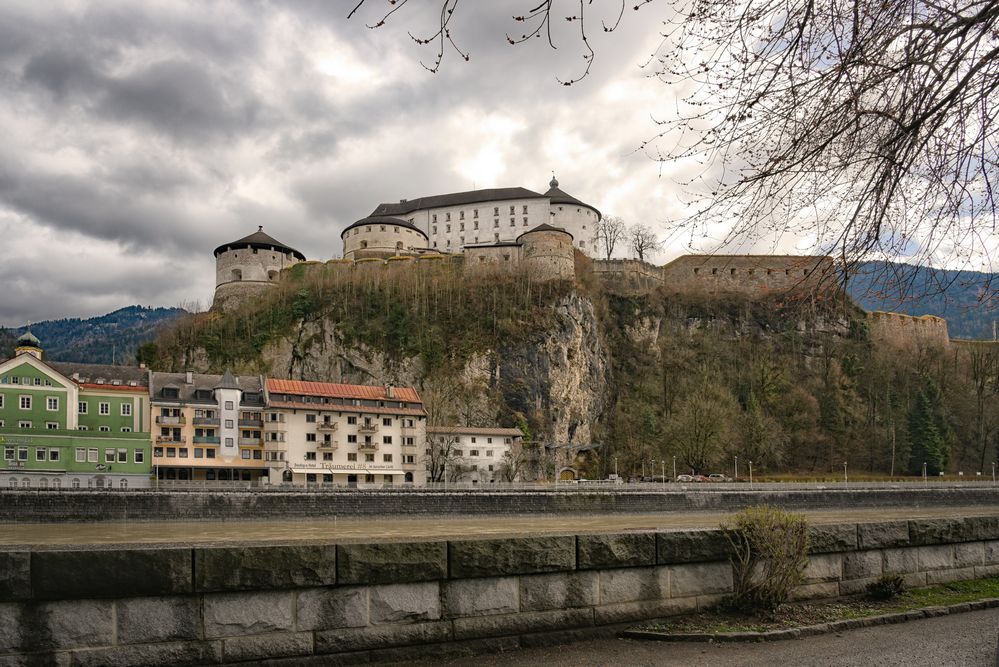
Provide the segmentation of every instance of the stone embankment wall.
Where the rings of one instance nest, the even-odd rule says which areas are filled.
[[[332,518],[336,516],[426,516],[609,513],[736,511],[748,505],[767,504],[788,509],[846,509],[886,507],[987,507],[999,505],[999,486],[981,486],[930,488],[773,490],[649,491],[538,491],[532,490],[444,492],[424,489],[316,491],[275,489],[244,491],[191,492],[148,489],[105,491],[0,490],[0,523],[172,520],[176,521]]]
[[[868,326],[871,340],[877,343],[889,345],[893,347],[912,350],[935,348],[939,349],[948,347],[950,340],[946,319],[930,315],[916,316],[892,312],[875,311],[868,313]]]
[[[13,550],[0,552],[0,661],[6,664],[145,665],[226,664],[269,660],[272,665],[349,664],[512,649],[612,634],[631,623],[713,607],[733,588],[728,542],[718,530],[390,543],[220,548],[171,547],[152,549]],[[999,574],[999,517],[820,525],[811,529],[811,556],[804,583],[795,591],[798,599],[857,594],[883,573],[900,573],[911,587]]]

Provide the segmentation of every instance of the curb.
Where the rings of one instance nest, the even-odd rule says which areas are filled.
[[[909,621],[992,608],[999,608],[999,597],[985,599],[945,606],[936,606],[902,612],[852,619],[847,619],[825,623],[773,631],[762,632],[694,633],[672,633],[647,630],[625,630],[619,635],[624,638],[655,641],[680,642],[757,642],[789,640],[853,629],[901,623]]]

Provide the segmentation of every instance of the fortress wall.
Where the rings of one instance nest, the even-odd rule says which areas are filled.
[[[298,263],[295,255],[274,250],[244,248],[238,248],[225,251],[216,258],[216,289],[212,309],[229,312],[243,302],[258,296],[275,285],[281,278],[281,271]]]
[[[614,259],[610,260],[592,260],[592,272],[607,285],[615,288],[629,290],[640,290],[653,289],[663,284],[663,269],[639,260],[627,259]]]
[[[834,267],[831,257],[745,255],[685,255],[669,263],[662,268],[663,282],[667,290],[681,294],[739,294],[752,298],[760,298],[775,294],[806,291],[828,285],[834,285]]]
[[[507,650],[617,634],[621,625],[712,608],[734,591],[729,541],[719,529],[395,542],[294,544],[228,547],[170,545],[147,548],[12,548],[0,554],[6,578],[0,583],[0,660],[10,664],[135,665],[266,664],[359,664]],[[999,571],[999,522],[995,517],[821,524],[810,527],[809,560],[804,582],[793,591],[796,599],[829,598],[860,593],[883,574],[902,574],[907,588],[993,576]]]
[[[950,342],[946,319],[930,315],[914,316],[899,313],[875,311],[868,314],[867,319],[871,340],[877,342],[905,349],[936,348],[946,348]]]
[[[464,253],[467,270],[478,272],[511,271],[517,269],[520,265],[521,246],[517,244],[510,244],[506,245],[499,245],[472,247],[466,247]]]
[[[414,251],[412,249],[426,246],[427,240],[423,235],[405,226],[374,222],[372,224],[358,226],[346,232],[343,238],[343,256],[348,259],[356,259],[376,256],[387,257]]]

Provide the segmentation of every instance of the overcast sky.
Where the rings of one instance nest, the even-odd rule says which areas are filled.
[[[347,22],[347,3],[327,0],[218,2],[3,0],[0,9],[0,234],[6,253],[0,268],[0,325],[15,326],[31,320],[101,314],[126,305],[209,305],[214,285],[213,247],[264,227],[269,234],[319,260],[340,254],[340,231],[382,202],[477,188],[521,186],[543,193],[554,170],[564,191],[628,222],[658,225],[685,212],[672,176],[685,176],[682,164],[665,173],[636,148],[655,131],[652,115],[667,116],[674,103],[668,90],[639,67],[654,50],[664,7],[649,5],[640,13],[626,11],[621,29],[610,36],[590,28],[598,56],[588,79],[566,88],[554,78],[578,75],[583,65],[580,41],[560,32],[554,53],[541,39],[519,48],[507,45],[504,32],[523,30],[509,16],[531,3],[518,1],[467,3],[454,28],[457,42],[471,54],[467,63],[449,50],[440,74],[428,74],[419,61],[433,62],[434,50],[413,44],[406,30],[420,33],[426,17],[414,1],[382,29],[369,30],[385,0],[368,0],[372,10]],[[657,259],[667,260],[683,251],[678,242]]]

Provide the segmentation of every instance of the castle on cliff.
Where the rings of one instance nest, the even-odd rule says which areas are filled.
[[[718,296],[728,294],[757,299],[779,294],[816,292],[836,288],[836,268],[830,256],[782,255],[684,255],[661,266],[634,259],[599,260],[597,234],[602,215],[597,208],[563,191],[554,176],[544,194],[519,187],[474,190],[378,204],[372,213],[346,227],[341,234],[343,259],[330,262],[351,267],[366,264],[410,263],[415,267],[427,260],[447,258],[462,262],[465,272],[523,271],[532,281],[572,280],[576,278],[577,255],[584,257],[594,273],[606,286],[631,291],[662,287],[676,295]],[[255,233],[215,248],[216,280],[213,310],[228,311],[278,285],[287,268],[308,260],[303,253],[273,238],[260,227]],[[928,317],[918,318],[895,313],[870,313],[867,318],[873,339],[939,345],[949,341],[945,319]]]

